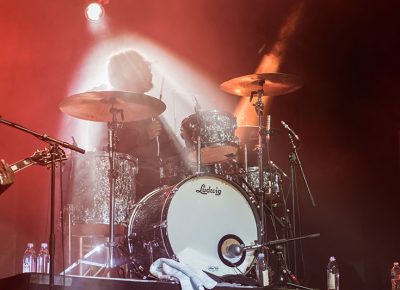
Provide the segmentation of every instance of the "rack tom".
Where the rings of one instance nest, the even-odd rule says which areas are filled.
[[[200,137],[201,147],[201,162],[204,164],[212,164],[226,160],[236,156],[238,149],[238,139],[235,135],[235,131],[237,127],[236,118],[231,113],[217,110],[210,110],[206,111],[200,111],[184,119],[181,124],[181,136],[184,140],[189,153],[189,161],[196,162],[197,143],[198,137]]]

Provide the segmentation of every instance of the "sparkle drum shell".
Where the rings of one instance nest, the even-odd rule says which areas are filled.
[[[68,193],[68,203],[72,205],[72,222],[78,234],[107,234],[109,229],[110,203],[109,170],[110,166],[108,152],[86,152],[86,153],[73,156],[72,160]],[[126,226],[135,202],[136,184],[135,176],[138,170],[137,159],[127,154],[115,153],[115,168],[117,175],[115,183],[115,224]]]
[[[231,113],[215,110],[208,111],[200,111],[196,114],[191,115],[183,120],[181,124],[181,136],[184,140],[189,153],[189,161],[196,162],[196,153],[198,136],[200,136],[201,146],[201,160],[203,164],[210,164],[231,158],[230,156],[236,155],[238,150],[238,139],[235,135],[235,131],[237,127],[236,118]]]
[[[159,258],[173,258],[188,265],[197,270],[203,270],[218,275],[245,273],[250,267],[254,258],[254,251],[247,251],[236,257],[230,257],[227,248],[230,244],[239,244],[252,245],[258,238],[258,223],[259,219],[254,205],[251,200],[240,187],[216,175],[195,175],[184,180],[177,185],[153,191],[146,196],[138,203],[131,216],[128,229],[128,240],[129,250],[137,266],[146,274],[152,262]]]

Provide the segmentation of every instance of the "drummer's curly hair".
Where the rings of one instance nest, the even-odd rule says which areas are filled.
[[[142,86],[146,88],[145,92],[152,88],[152,80],[151,63],[146,60],[140,53],[134,50],[125,50],[112,55],[109,59],[108,66],[108,71],[110,84],[116,89],[127,90],[132,91],[132,89],[125,89],[128,88],[138,86]]]

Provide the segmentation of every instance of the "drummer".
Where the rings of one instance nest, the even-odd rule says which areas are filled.
[[[161,159],[170,156],[177,155],[177,151],[169,137],[164,127],[158,119],[152,120],[147,118],[146,120],[124,123],[122,128],[117,131],[118,136],[117,151],[135,156],[139,159],[139,169],[137,179],[136,201],[154,189],[160,186],[160,171]],[[112,89],[137,93],[147,93],[153,86],[151,64],[140,54],[134,50],[126,50],[113,55],[110,57],[108,65],[108,75],[110,84]]]

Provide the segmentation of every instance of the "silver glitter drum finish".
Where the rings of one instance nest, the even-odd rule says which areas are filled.
[[[162,174],[161,175],[161,181],[163,185],[173,185],[181,181],[191,175],[192,175],[191,171],[185,163],[185,161],[178,155],[174,156],[171,156],[163,159],[161,163]]]
[[[204,164],[210,164],[223,161],[233,157],[236,155],[238,148],[238,139],[235,135],[235,131],[237,127],[236,118],[231,114],[232,113],[214,110],[208,111],[200,111],[196,114],[191,115],[183,120],[181,126],[181,136],[184,140],[189,153],[189,161],[196,162],[196,152],[198,135],[200,136],[201,146],[201,162]]]
[[[176,185],[155,190],[144,197],[136,206],[129,221],[128,234],[128,244],[133,263],[139,275],[146,276],[151,263],[159,258],[167,258],[176,259],[194,269],[199,271],[203,270],[220,276],[230,274],[238,274],[245,273],[251,268],[254,257],[254,250],[248,250],[238,255],[232,256],[228,250],[230,245],[235,244],[253,245],[258,238],[259,234],[258,224],[259,220],[255,204],[239,186],[216,175],[201,174],[189,177]]]
[[[109,165],[109,157],[107,152],[87,152],[84,154],[76,154],[72,159],[68,203],[72,204],[72,221],[74,225],[97,224],[109,224],[110,206]],[[126,225],[134,204],[136,189],[136,184],[135,177],[138,170],[137,159],[129,155],[120,153],[115,153],[115,169],[117,173],[115,184],[115,224]],[[90,232],[90,227],[85,228]]]
[[[266,188],[269,193],[267,197],[267,198],[271,198],[273,199],[279,194],[280,190],[280,182],[281,178],[279,174],[274,172],[272,175],[268,170],[264,168],[263,171],[263,182],[264,188]],[[248,167],[247,171],[245,174],[245,179],[247,180],[247,184],[252,187],[253,190],[257,192],[259,187],[259,167]],[[243,183],[243,188],[248,189],[246,185],[244,184]]]

